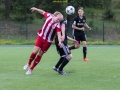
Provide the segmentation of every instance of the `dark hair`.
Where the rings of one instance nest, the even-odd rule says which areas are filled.
[[[79,9],[83,10],[83,7],[78,7],[78,10],[81,10]]]

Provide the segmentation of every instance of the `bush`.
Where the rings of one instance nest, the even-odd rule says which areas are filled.
[[[34,45],[35,41],[33,40],[28,40],[30,41],[26,40],[10,40],[0,39],[0,45]]]
[[[8,40],[0,39],[0,45],[12,45],[17,44],[19,43],[13,40]]]
[[[12,40],[0,39],[0,45],[34,45],[35,41],[36,40]],[[93,42],[95,41],[89,41],[88,40],[87,45],[120,45],[120,41],[116,42],[109,42],[97,41]],[[73,45],[74,43],[70,41],[68,41],[68,45]],[[52,44],[55,45],[55,43],[53,40]],[[82,43],[81,42],[81,44],[82,44]]]
[[[105,19],[110,20],[114,20],[115,15],[115,11],[114,13],[111,9],[107,9],[104,13],[103,15],[103,19],[104,19],[107,20]]]
[[[119,42],[118,40],[117,45],[120,45],[120,41]]]

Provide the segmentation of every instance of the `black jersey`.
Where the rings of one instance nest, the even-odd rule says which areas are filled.
[[[65,38],[63,42],[66,46],[67,44],[67,38],[66,29],[65,32]],[[61,26],[63,24],[65,24],[66,27],[67,23],[67,20],[65,19],[60,22]],[[58,43],[58,36],[56,34],[55,43]],[[61,34],[62,36],[62,31]]]
[[[86,17],[84,15],[81,19],[79,16],[76,16],[73,21],[73,25],[74,25],[79,28],[85,27],[84,26],[85,21],[86,23]],[[79,30],[73,29],[73,36],[77,36],[85,34],[84,30]]]

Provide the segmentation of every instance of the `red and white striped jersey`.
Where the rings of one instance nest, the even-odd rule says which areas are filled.
[[[54,37],[57,32],[61,32],[60,25],[60,23],[54,23],[53,20],[53,15],[47,12],[46,13],[45,11],[44,16],[46,19],[46,20],[42,28],[42,30],[38,31],[38,35],[44,39],[45,40],[49,42],[52,42]]]

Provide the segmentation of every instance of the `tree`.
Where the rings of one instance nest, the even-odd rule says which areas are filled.
[[[10,0],[5,0],[5,19],[9,19],[10,9]]]
[[[4,9],[4,1],[2,0],[0,0],[0,19],[3,19],[3,16],[6,16],[4,14],[5,10]]]
[[[65,14],[65,8],[67,3],[59,2],[53,2],[53,0],[42,0],[44,1],[37,0],[35,5],[39,8],[40,8],[48,12],[53,13],[56,11],[60,11],[64,16]],[[41,17],[38,13],[37,16],[40,16]],[[39,4],[38,5],[38,3],[39,3]]]
[[[106,11],[107,10],[111,8],[111,4],[112,0],[104,0],[103,4]]]
[[[112,11],[111,6],[112,0],[105,0],[104,3],[105,12],[103,14],[103,19],[114,20],[115,18],[115,13]]]
[[[35,1],[33,0],[12,0],[11,8],[12,14],[12,19],[15,20],[20,21],[33,20],[33,19],[32,15],[34,14],[31,14],[30,8],[34,6],[35,5]]]

